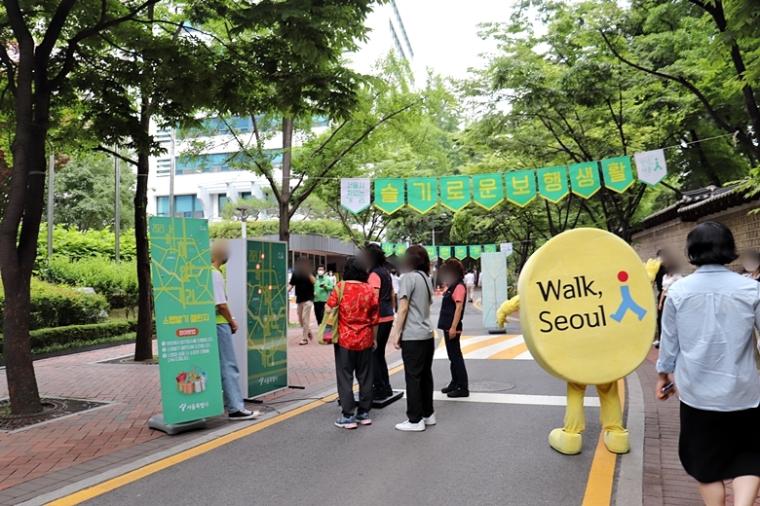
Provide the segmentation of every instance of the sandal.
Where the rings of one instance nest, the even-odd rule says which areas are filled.
[[[309,343],[310,342],[306,339],[302,339],[299,343],[299,345],[308,345]]]

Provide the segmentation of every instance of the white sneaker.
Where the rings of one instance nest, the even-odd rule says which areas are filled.
[[[414,432],[418,432],[425,431],[425,424],[423,420],[421,420],[417,423],[413,423],[408,420],[403,422],[395,425],[395,429],[401,431]]]
[[[431,426],[436,425],[437,421],[436,420],[435,414],[433,414],[429,417],[425,418],[423,418],[424,425],[427,426]]]

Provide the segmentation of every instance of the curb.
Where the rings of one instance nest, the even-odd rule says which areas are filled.
[[[627,379],[628,399],[627,427],[629,431],[631,450],[629,454],[619,457],[619,469],[614,499],[614,506],[641,506],[643,502],[643,470],[645,418],[645,407],[642,387],[638,373],[634,372]]]

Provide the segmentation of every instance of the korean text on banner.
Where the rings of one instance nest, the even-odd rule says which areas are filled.
[[[476,204],[487,210],[491,210],[503,202],[504,196],[503,178],[501,174],[480,174],[473,176],[473,199]]]
[[[433,209],[438,204],[438,178],[432,177],[425,177],[423,178],[411,178],[407,179],[407,199],[409,207],[420,213],[425,214]]]
[[[383,179],[378,179],[374,181],[374,206],[387,214],[392,214],[405,206],[405,180],[401,178],[385,178]]]
[[[605,187],[618,193],[622,193],[632,186],[635,182],[631,165],[631,160],[629,156],[620,156],[622,157],[609,158],[601,161],[602,171],[604,177]]]
[[[558,203],[569,194],[569,189],[567,177],[567,169],[563,166],[550,167],[539,169],[537,172],[539,193],[545,199],[553,203]]]
[[[467,176],[449,176],[440,178],[440,194],[441,204],[448,209],[455,212],[460,210],[469,205],[471,201],[470,178]]]
[[[153,296],[155,308],[163,418],[167,424],[182,423],[222,414],[223,410],[220,368],[215,319],[215,307],[209,246],[208,224],[206,220],[162,217],[151,217],[150,222],[150,246]]]
[[[593,161],[591,162],[583,162],[570,165],[569,170],[570,181],[573,194],[582,198],[587,199],[591,197],[601,189],[601,184],[598,165],[598,162]]]
[[[535,174],[533,170],[521,170],[509,172],[505,174],[506,190],[507,200],[512,203],[521,207],[525,206],[534,200],[537,194]]]
[[[371,182],[369,178],[345,178],[341,180],[341,205],[352,213],[356,214],[365,210],[371,205]]]

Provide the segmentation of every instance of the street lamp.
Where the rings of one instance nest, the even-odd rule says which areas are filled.
[[[243,239],[247,239],[247,220],[250,215],[250,207],[246,205],[241,205],[236,207],[236,214],[238,218],[241,222],[242,227],[241,230],[241,235]]]

